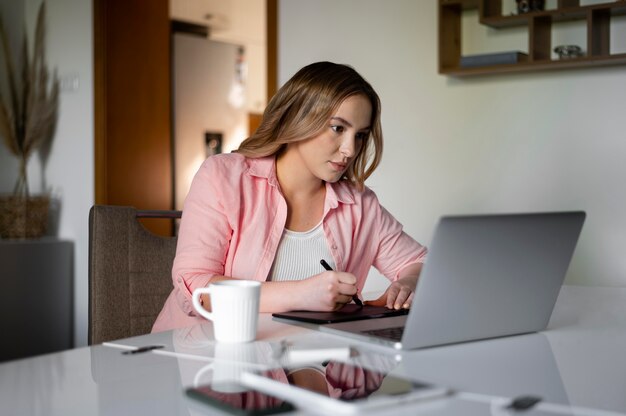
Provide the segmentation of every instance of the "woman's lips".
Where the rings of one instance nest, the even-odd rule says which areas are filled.
[[[336,162],[330,161],[330,164],[333,169],[339,172],[342,172],[346,169],[347,165],[348,164]]]

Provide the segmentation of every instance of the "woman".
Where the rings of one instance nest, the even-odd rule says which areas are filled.
[[[426,252],[425,248],[402,231],[402,227],[379,203],[374,193],[363,184],[381,161],[383,141],[380,120],[380,100],[370,84],[349,66],[320,61],[302,68],[277,93],[269,103],[259,127],[253,135],[244,141],[235,153],[218,155],[208,158],[196,174],[185,202],[173,271],[174,288],[153,327],[157,331],[192,325],[198,321],[191,302],[192,291],[218,280],[238,278],[262,281],[260,312],[278,312],[290,310],[331,311],[347,303],[362,290],[370,267],[374,266],[392,282],[381,298],[368,303],[397,309],[409,308]],[[327,260],[333,270],[325,271],[320,264],[321,259]]]

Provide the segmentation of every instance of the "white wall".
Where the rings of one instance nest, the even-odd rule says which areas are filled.
[[[437,1],[393,0],[289,0],[279,2],[279,80],[283,83],[299,68],[314,61],[328,60],[352,65],[374,85],[382,99],[385,152],[382,164],[368,182],[383,203],[405,226],[407,232],[425,244],[429,243],[438,217],[444,214],[487,213],[583,209],[589,214],[565,283],[572,284],[626,286],[626,208],[626,191],[623,184],[626,173],[626,136],[623,122],[626,87],[626,67],[601,68],[456,79],[437,74]],[[464,47],[489,49],[487,38],[498,38],[498,32],[478,26],[464,29]],[[626,38],[626,27],[622,21],[612,29],[614,42]],[[375,274],[365,290],[378,290],[386,286],[384,279]]]
[[[94,201],[93,67],[93,45],[92,2],[81,0],[47,0],[47,60],[50,68],[55,68],[62,82],[59,117],[50,155],[45,170],[45,188],[61,201],[57,237],[74,242],[74,310],[75,346],[87,345],[88,307],[88,212]],[[26,0],[25,5],[28,33],[33,33],[40,0]],[[30,162],[31,172],[40,171],[39,158],[35,155]],[[35,173],[31,178],[36,190],[40,190],[43,185]]]
[[[78,82],[78,89],[66,88],[61,95],[61,111],[55,139],[55,146],[52,151],[47,173],[49,183],[62,200],[61,212],[58,236],[75,242],[74,260],[75,302],[75,342],[77,346],[86,345],[88,320],[88,212],[94,201],[94,118],[93,95],[93,45],[92,2],[80,0],[46,0],[49,6],[50,38],[49,54],[51,63],[56,66],[63,81],[67,83]]]

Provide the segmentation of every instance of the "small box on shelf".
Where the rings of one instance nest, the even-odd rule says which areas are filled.
[[[477,67],[486,66],[506,64],[516,64],[521,62],[525,62],[529,59],[527,54],[519,51],[506,51],[508,52],[489,53],[483,54],[467,55],[461,56],[459,64],[461,68]]]

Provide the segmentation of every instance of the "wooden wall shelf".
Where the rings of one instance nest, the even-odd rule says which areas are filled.
[[[506,16],[502,15],[502,0],[439,0],[439,73],[454,76],[464,76],[560,69],[605,66],[626,64],[626,53],[610,54],[610,29],[611,17],[626,15],[626,0],[617,0],[599,4],[581,6],[579,0],[558,0],[557,9]],[[528,26],[528,60],[514,64],[506,64],[475,67],[461,67],[461,16],[464,10],[479,9],[479,23],[496,29],[520,26]],[[586,21],[587,35],[587,43],[584,57],[552,60],[551,30],[553,22],[575,21],[576,20]]]

